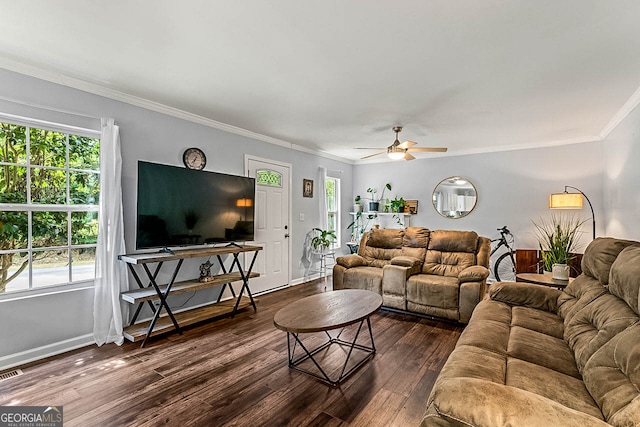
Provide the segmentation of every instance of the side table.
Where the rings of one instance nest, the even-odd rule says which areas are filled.
[[[520,273],[516,275],[516,281],[519,282],[531,283],[545,286],[557,288],[561,290],[563,289],[575,279],[570,277],[569,280],[563,280],[555,279],[549,274],[524,273]]]

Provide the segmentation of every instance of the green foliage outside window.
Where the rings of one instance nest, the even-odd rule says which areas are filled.
[[[93,248],[73,248],[73,245],[91,245],[97,242],[98,221],[96,208],[99,200],[99,175],[100,139],[62,133],[54,131],[0,122],[0,293],[5,292],[8,283],[17,278],[29,266],[30,258],[33,265],[47,265],[47,261],[53,261],[53,254],[67,249],[33,251],[32,248],[70,247],[71,256],[66,262]],[[31,242],[29,242],[29,231],[31,227]]]

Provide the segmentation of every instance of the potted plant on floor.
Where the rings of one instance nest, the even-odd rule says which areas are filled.
[[[384,197],[385,190],[391,191],[392,188],[390,183],[386,183],[380,195],[380,197],[376,197],[377,189],[371,187],[367,189],[367,193],[369,193],[370,197],[369,207],[369,211],[374,212],[378,212],[380,207],[380,202]]]
[[[551,215],[550,219],[545,220],[541,218],[537,223],[532,221],[536,229],[536,235],[541,253],[543,268],[545,272],[552,272],[554,279],[569,280],[569,268],[568,264],[575,258],[575,253],[578,249],[578,239],[581,232],[580,228],[587,221],[570,216],[563,217],[561,216]]]

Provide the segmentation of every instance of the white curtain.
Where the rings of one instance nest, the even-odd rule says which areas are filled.
[[[100,346],[106,343],[113,342],[119,345],[123,344],[123,316],[128,316],[127,307],[123,307],[120,298],[120,292],[128,290],[128,277],[125,264],[117,259],[118,255],[125,253],[124,232],[122,209],[121,171],[122,163],[119,132],[119,128],[111,118],[103,118],[101,128],[100,161],[100,192],[99,227],[96,254],[96,270],[94,308],[94,337],[96,344]]]
[[[326,196],[326,187],[327,169],[323,167],[319,167],[319,189],[318,193],[319,199],[319,215],[320,219],[319,224],[319,228],[323,230],[328,230],[328,210]]]

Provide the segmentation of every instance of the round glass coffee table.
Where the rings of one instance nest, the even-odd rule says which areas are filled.
[[[352,289],[346,289],[322,293],[303,298],[284,307],[277,312],[274,317],[274,324],[278,329],[287,332],[288,356],[289,367],[319,379],[333,386],[337,385],[374,356],[376,351],[374,343],[370,320],[370,316],[382,306],[382,296],[372,291]],[[348,353],[337,377],[332,378],[320,364],[321,360],[316,360],[315,355],[331,346],[336,345],[348,348]],[[324,332],[328,340],[312,349],[308,349],[301,340],[300,334]],[[359,323],[357,330],[352,341],[344,341],[340,337],[345,327]],[[367,327],[370,344],[366,345],[357,342],[365,322]],[[358,353],[365,355],[357,363],[348,365],[354,350]],[[300,366],[304,361],[311,360],[318,372]],[[342,330],[335,336],[331,336],[329,332],[338,329]],[[299,346],[303,353],[296,356],[296,351]]]

